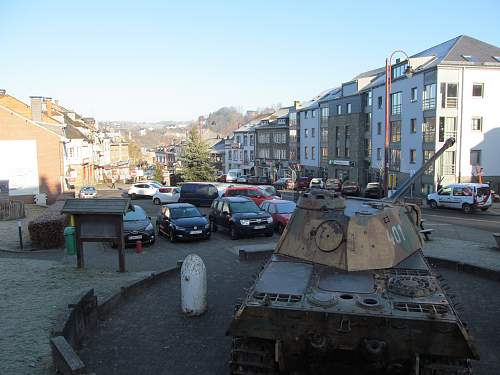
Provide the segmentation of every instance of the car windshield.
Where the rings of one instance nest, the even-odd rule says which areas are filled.
[[[82,191],[89,193],[94,193],[96,191],[94,187],[85,187],[87,188],[83,188]]]
[[[135,210],[136,211],[128,211],[124,216],[124,221],[133,221],[146,220],[146,216],[145,211],[140,208],[136,207]]]
[[[273,195],[275,191],[274,187],[270,187],[270,186],[268,187],[260,187],[261,192],[263,196],[271,196]]]
[[[368,183],[367,186],[367,188],[378,188],[379,186],[379,184],[377,183]]]
[[[232,202],[230,205],[232,214],[233,213],[257,212],[260,211],[259,207],[252,201],[246,201],[244,202]]]
[[[179,207],[181,208],[176,208],[170,209],[172,219],[189,218],[196,217],[200,217],[201,215],[197,208],[193,207]]]
[[[277,213],[284,214],[288,214],[293,213],[296,207],[296,203],[292,202],[286,202],[282,203],[276,204]]]

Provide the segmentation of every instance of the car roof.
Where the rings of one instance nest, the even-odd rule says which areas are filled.
[[[215,184],[210,182],[186,182],[182,183],[181,187],[187,185],[191,184],[198,185],[211,185],[215,186]]]
[[[482,187],[489,187],[489,185],[488,184],[474,183],[452,183],[444,186],[465,186]]]
[[[163,205],[169,208],[175,209],[176,208],[180,208],[195,207],[194,205],[187,203],[173,203],[169,204]]]
[[[226,201],[230,203],[235,202],[241,202],[252,201],[250,198],[241,196],[235,196],[233,197],[224,197],[219,199],[225,201]]]
[[[288,203],[292,203],[296,204],[295,202],[287,200],[281,199],[270,199],[272,200],[268,200],[264,201],[272,204],[279,204]]]
[[[239,186],[232,186],[227,188],[226,191],[228,190],[232,190],[249,189],[256,190],[259,188],[256,186],[243,185]]]

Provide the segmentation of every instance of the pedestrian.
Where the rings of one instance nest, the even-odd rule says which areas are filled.
[[[114,175],[111,180],[112,183],[111,186],[112,189],[116,188],[115,183],[116,181]]]

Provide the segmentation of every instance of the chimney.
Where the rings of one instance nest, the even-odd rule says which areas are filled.
[[[46,113],[48,117],[52,117],[53,114],[52,109],[52,98],[48,97],[45,97],[44,99],[46,111]]]
[[[0,89],[0,97],[4,96],[5,94],[6,96],[6,90],[4,89]]]
[[[299,100],[295,100],[294,102],[294,106],[296,110],[297,109],[298,105],[299,107],[301,102]]]
[[[32,116],[31,116],[33,121],[42,121],[42,97],[40,96],[30,96],[31,102],[31,110]]]

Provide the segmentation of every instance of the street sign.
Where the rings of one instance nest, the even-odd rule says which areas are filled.
[[[349,166],[354,166],[355,164],[355,162],[354,161],[346,160],[329,160],[329,165]]]

